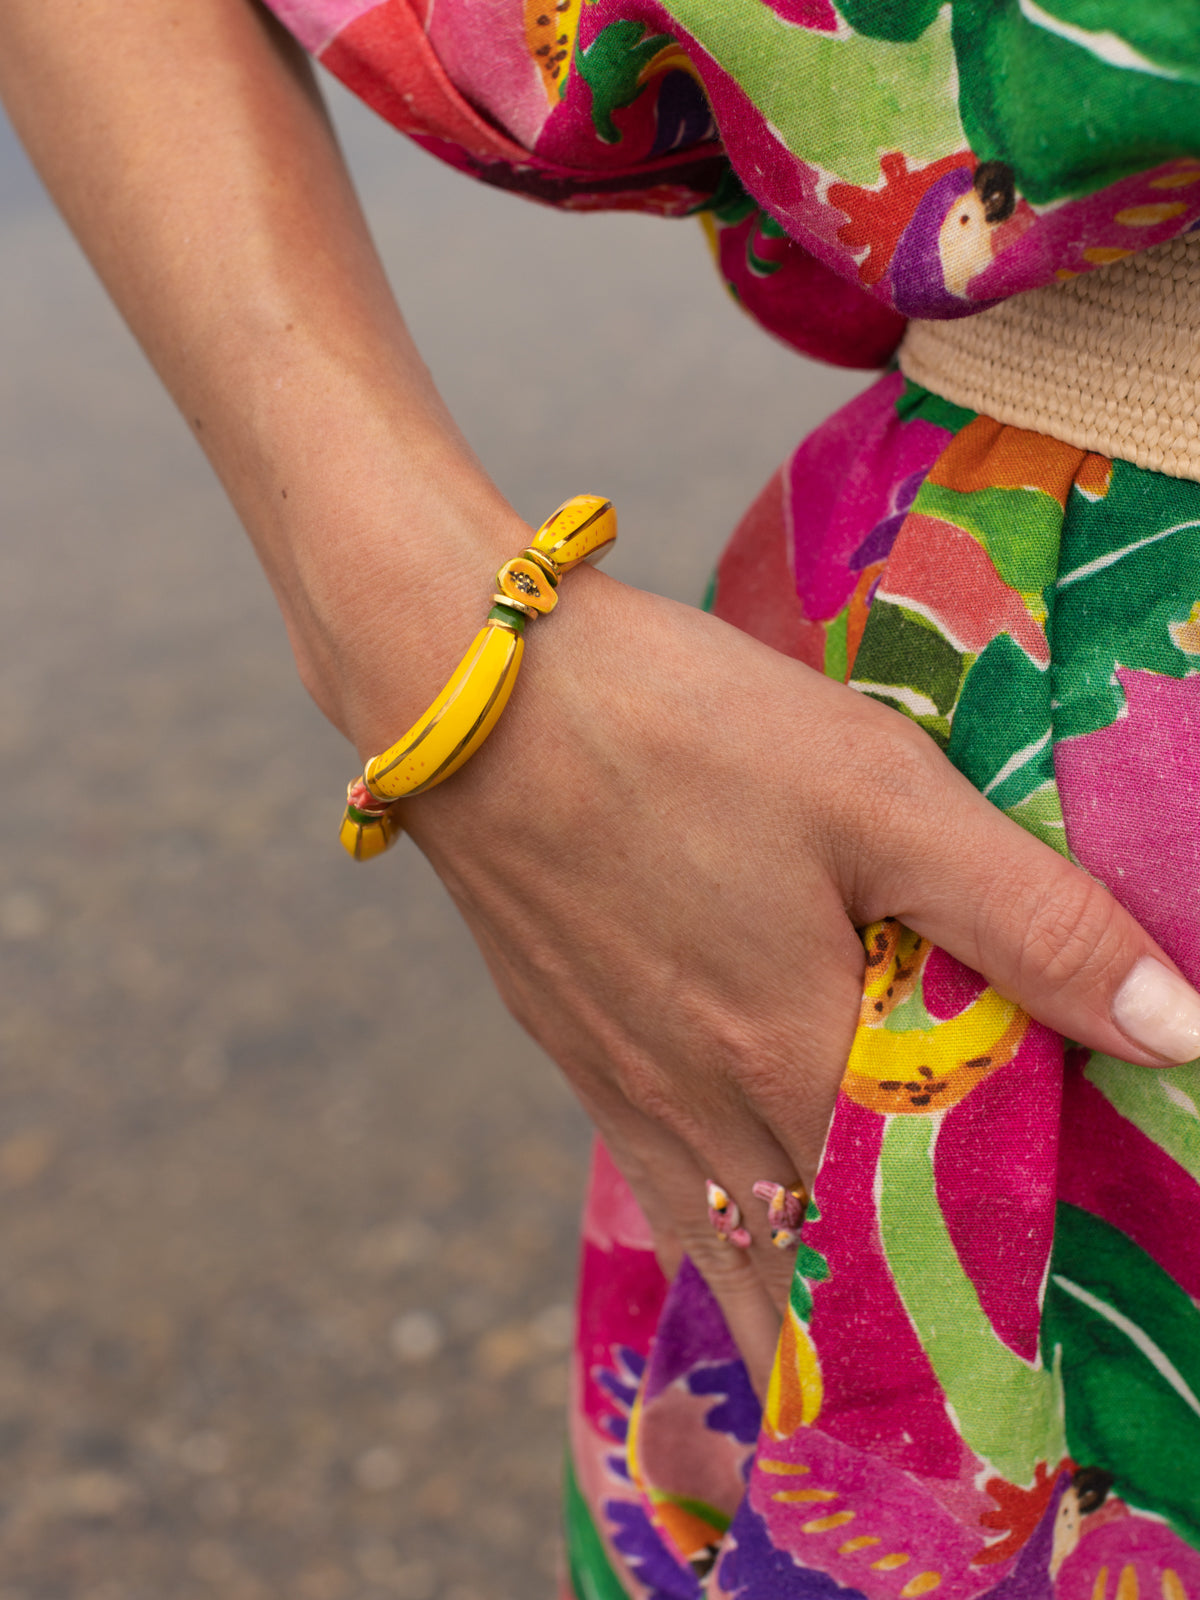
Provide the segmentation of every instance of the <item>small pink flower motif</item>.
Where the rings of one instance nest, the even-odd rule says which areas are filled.
[[[742,1225],[740,1209],[726,1190],[712,1180],[706,1180],[706,1195],[709,1220],[715,1231],[727,1242],[744,1249],[751,1245],[751,1235]]]

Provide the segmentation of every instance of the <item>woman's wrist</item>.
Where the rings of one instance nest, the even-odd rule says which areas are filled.
[[[365,396],[353,385],[329,390],[309,373],[281,417],[285,439],[273,438],[243,516],[278,597],[302,679],[318,704],[364,753],[383,747],[419,714],[440,689],[487,610],[497,567],[529,541],[530,531],[493,484],[456,431],[433,410],[381,383]]]
[[[359,451],[346,476],[367,482],[361,487],[343,486],[340,474],[318,473],[310,484],[289,491],[268,532],[251,527],[276,591],[302,679],[319,706],[365,754],[389,744],[433,700],[488,611],[497,567],[527,543],[531,532],[465,451],[434,447],[419,452],[397,448],[390,461],[371,461],[371,451]]]

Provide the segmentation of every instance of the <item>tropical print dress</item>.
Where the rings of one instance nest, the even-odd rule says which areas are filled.
[[[1080,1049],[1032,1021],[944,952],[888,921],[865,930],[866,986],[859,1026],[807,1216],[770,1391],[761,1409],[719,1311],[694,1267],[663,1280],[642,1214],[602,1148],[586,1207],[567,1492],[569,1591],[580,1600],[915,1600],[1200,1600],[1200,1063],[1154,1073]],[[1195,0],[309,0],[269,0],[282,22],[350,88],[438,157],[484,181],[568,209],[627,208],[701,218],[727,287],[762,326],[807,354],[856,367],[887,366],[908,318],[957,318],[1185,234],[1200,220],[1200,7]],[[1196,983],[1200,976],[1200,486],[971,413],[890,370],[798,447],[745,517],[719,567],[712,604],[720,616],[915,718],[998,808],[1105,882]]]

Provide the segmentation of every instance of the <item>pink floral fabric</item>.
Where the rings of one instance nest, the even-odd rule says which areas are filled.
[[[690,1267],[665,1284],[631,1197],[601,1149],[585,1222],[569,1500],[575,1593],[730,1600],[910,1600],[934,1592],[964,1600],[1123,1600],[1200,1595],[1200,1492],[1182,1463],[1200,1459],[1200,1063],[1155,1073],[1081,1050],[1033,1021],[951,957],[892,922],[864,930],[866,981],[861,1017],[805,1224],[771,1388],[761,1411],[706,1285]],[[804,442],[743,521],[717,572],[717,614],[918,720],[966,775],[1015,821],[1098,876],[1200,982],[1194,903],[1200,879],[1200,488],[964,412],[890,374]]]
[[[807,1216],[770,1390],[761,1407],[717,1307],[691,1263],[665,1282],[638,1206],[600,1148],[584,1221],[567,1495],[571,1594],[590,1600],[1200,1600],[1200,1063],[1155,1073],[1086,1052],[1034,1022],[946,954],[891,920],[863,931],[866,977],[860,1020]],[[433,154],[483,181],[566,209],[624,208],[701,218],[725,283],[752,317],[800,351],[856,367],[885,365],[909,317],[955,318],[1186,233],[1200,220],[1200,28],[1194,6],[1165,0],[396,0],[268,0],[284,24],[357,94]],[[1200,488],[965,412],[890,373],[801,444],[744,518],[718,570],[713,605],[724,619],[915,719],[997,808],[1106,883],[1196,983],[1200,980]]]

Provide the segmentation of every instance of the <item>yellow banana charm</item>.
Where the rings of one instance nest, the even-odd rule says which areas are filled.
[[[559,579],[581,562],[601,559],[616,539],[616,516],[610,501],[586,494],[567,501],[541,526],[529,547],[499,570],[492,611],[440,695],[416,723],[391,748],[368,761],[364,775],[349,786],[339,837],[344,848],[357,860],[371,859],[386,850],[402,830],[394,802],[424,792],[447,778],[468,760],[492,731],[513,691],[524,648],[523,633],[527,622],[555,608]]]
[[[597,496],[579,495],[565,502],[539,528],[531,547],[532,551],[549,561],[561,576],[585,561],[595,564],[604,558],[617,536],[616,514],[611,502]]]
[[[509,619],[495,615],[502,609],[497,606],[435,702],[397,743],[367,764],[363,779],[375,798],[389,801],[423,792],[451,775],[469,758],[490,733],[504,708],[514,685],[524,646],[520,631],[523,618]]]

